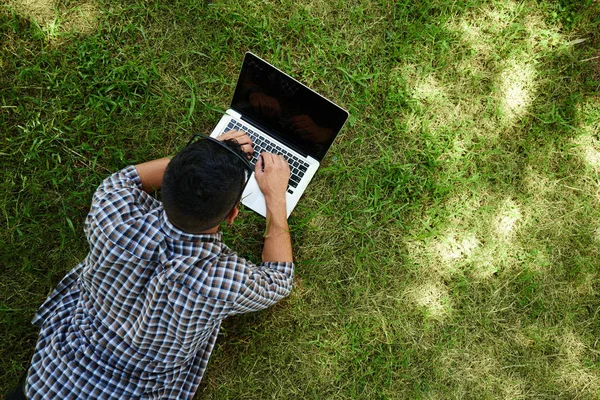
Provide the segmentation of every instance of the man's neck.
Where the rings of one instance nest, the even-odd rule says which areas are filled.
[[[171,224],[176,228],[186,233],[197,235],[200,234],[213,234],[217,233],[220,227],[220,224],[212,228],[206,229],[208,230],[198,231],[191,231],[185,230],[170,221]]]
[[[212,228],[201,232],[198,233],[200,234],[213,234],[217,233],[220,227],[220,225],[217,226]]]

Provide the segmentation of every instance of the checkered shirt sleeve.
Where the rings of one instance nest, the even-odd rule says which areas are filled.
[[[260,310],[268,307],[274,304],[289,294],[292,288],[293,276],[293,264],[285,262],[265,262],[258,266],[250,264],[247,265],[248,273],[248,277],[233,306],[230,315],[250,312]]]

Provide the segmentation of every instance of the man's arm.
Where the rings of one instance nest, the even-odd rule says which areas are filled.
[[[267,211],[266,220],[267,225],[262,255],[263,263],[259,266],[251,267],[248,279],[243,290],[235,301],[231,314],[245,313],[266,308],[274,304],[284,297],[288,295],[292,288],[294,269],[291,241],[286,215],[286,192],[290,174],[289,166],[286,160],[281,156],[268,153],[262,153],[255,166],[255,178],[265,198]]]
[[[291,239],[287,221],[286,204],[286,192],[290,174],[290,169],[286,160],[281,156],[268,153],[262,153],[255,166],[255,177],[260,188],[265,198],[266,206],[266,222],[267,226],[262,255],[263,262],[293,262]]]
[[[135,167],[142,183],[142,188],[145,192],[150,193],[160,189],[162,184],[162,180],[166,169],[171,159],[165,157],[165,158],[158,159],[140,164],[135,165]]]

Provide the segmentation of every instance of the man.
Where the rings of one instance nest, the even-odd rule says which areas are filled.
[[[285,195],[289,177],[289,166],[283,157],[267,153],[262,154],[254,169],[255,177],[264,195],[267,208],[266,232],[261,264],[257,266],[239,256],[222,243],[219,228],[222,221],[233,223],[247,178],[243,156],[253,153],[252,140],[240,130],[222,134],[219,141],[206,137],[189,144],[171,160],[166,158],[128,167],[106,179],[96,191],[84,228],[90,247],[87,257],[64,278],[38,311],[33,322],[41,328],[37,346],[26,378],[25,391],[27,399],[192,399],[199,384],[213,348],[222,320],[231,315],[264,309],[288,295],[292,286],[294,265],[286,215]],[[162,202],[147,194],[161,188]]]

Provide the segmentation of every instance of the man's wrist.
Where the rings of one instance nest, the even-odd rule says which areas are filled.
[[[274,196],[265,196],[265,201],[267,210],[275,211],[278,210],[282,210],[280,209],[286,210],[286,199],[285,195],[281,196],[282,195],[276,195]]]

